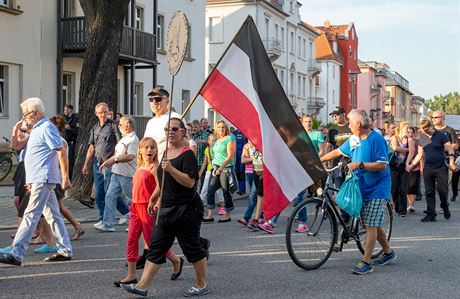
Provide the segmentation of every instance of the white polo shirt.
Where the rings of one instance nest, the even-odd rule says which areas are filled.
[[[156,116],[149,120],[145,130],[144,137],[150,137],[154,139],[157,144],[158,148],[158,157],[161,161],[164,152],[166,148],[166,135],[164,129],[167,125],[169,111],[164,114],[158,117]],[[175,112],[172,112],[171,115],[172,118],[177,118],[181,119],[181,115]]]
[[[124,154],[133,155],[135,157],[132,161],[121,163],[117,163],[112,166],[112,172],[116,174],[128,177],[133,177],[136,169],[137,163],[136,157],[137,155],[137,148],[139,143],[139,139],[134,131],[123,136],[117,144],[115,148],[115,152],[114,156],[117,158]]]

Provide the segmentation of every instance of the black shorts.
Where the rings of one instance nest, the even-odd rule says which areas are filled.
[[[191,200],[183,214],[174,224],[165,224],[160,221],[158,225],[154,227],[150,242],[148,253],[146,257],[150,262],[157,264],[162,264],[166,262],[166,255],[168,251],[172,246],[176,237],[185,256],[190,263],[194,263],[201,260],[207,256],[207,252],[200,237],[200,231],[202,220],[204,215],[202,202],[197,193],[196,197]]]
[[[257,191],[257,195],[259,196],[263,196],[263,172],[261,171],[254,171],[254,183],[256,187]]]
[[[419,185],[418,184],[419,182],[420,172],[419,170],[417,171],[413,171],[409,173],[408,187],[407,194],[410,195],[414,195],[418,194]]]
[[[57,200],[59,200],[64,199],[65,195],[65,192],[61,185],[62,184],[56,184],[56,186],[54,190],[56,195]]]

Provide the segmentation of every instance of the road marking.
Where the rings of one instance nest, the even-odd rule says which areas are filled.
[[[26,274],[27,275],[6,276],[0,277],[0,280],[22,279],[27,278],[37,277],[54,276],[62,275],[75,274],[93,273],[102,272],[120,271],[120,267],[115,269],[111,269],[95,270],[90,270],[70,271],[60,272],[46,273]]]

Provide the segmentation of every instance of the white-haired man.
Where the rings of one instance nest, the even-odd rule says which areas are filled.
[[[354,171],[359,180],[359,185],[363,200],[363,206],[361,212],[361,216],[366,227],[367,231],[365,243],[365,253],[361,262],[352,267],[352,272],[358,274],[365,274],[373,272],[373,265],[384,265],[396,258],[395,254],[391,248],[386,238],[386,234],[383,227],[384,223],[386,204],[390,197],[390,186],[391,182],[390,171],[388,164],[388,151],[385,140],[381,135],[371,129],[371,124],[368,115],[364,110],[358,109],[354,109],[348,115],[349,123],[349,127],[353,135],[348,138],[340,147],[328,153],[321,157],[321,161],[328,161],[342,155],[351,157],[351,161],[348,165],[349,171]],[[371,258],[376,240],[380,243],[384,251],[383,255],[372,263]]]
[[[58,250],[54,255],[45,258],[44,262],[66,261],[72,259],[72,249],[67,231],[59,207],[54,190],[56,185],[60,183],[63,189],[67,189],[71,186],[68,174],[68,160],[66,150],[63,146],[58,130],[45,115],[45,108],[40,98],[30,98],[21,103],[23,119],[32,130],[29,137],[25,157],[26,183],[30,185],[30,198],[21,223],[13,241],[13,248],[11,252],[0,257],[0,263],[20,266],[42,213],[49,224],[52,230]]]

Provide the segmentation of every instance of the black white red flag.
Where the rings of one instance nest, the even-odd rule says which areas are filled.
[[[303,128],[278,79],[271,64],[252,18],[249,16],[207,79],[199,93],[212,107],[233,124],[248,138],[263,155],[264,164],[263,175],[264,198],[263,209],[266,219],[269,219],[287,207],[292,200],[315,181],[326,174],[308,135]]]

